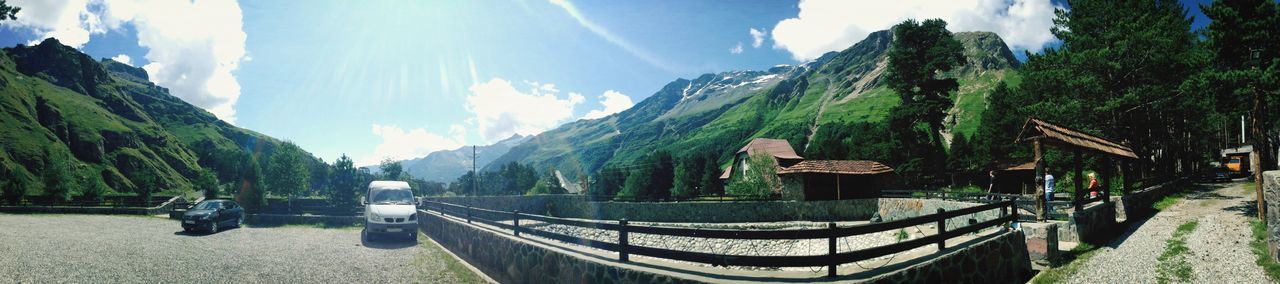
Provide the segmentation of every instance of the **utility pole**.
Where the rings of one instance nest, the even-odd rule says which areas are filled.
[[[478,191],[478,172],[476,172],[476,147],[477,146],[473,145],[472,164],[472,179],[473,185],[472,196],[475,196]]]

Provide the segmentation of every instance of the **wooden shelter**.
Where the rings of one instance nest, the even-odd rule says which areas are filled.
[[[1016,142],[1032,142],[1034,149],[1034,157],[1036,185],[1036,212],[1038,220],[1044,220],[1047,215],[1045,211],[1046,205],[1044,182],[1044,173],[1043,148],[1046,146],[1059,148],[1073,152],[1074,158],[1074,169],[1075,175],[1074,184],[1076,189],[1073,198],[1073,204],[1077,210],[1081,210],[1083,205],[1094,200],[1087,199],[1083,187],[1083,171],[1082,152],[1089,152],[1102,155],[1105,160],[1104,164],[1111,165],[1130,160],[1134,160],[1139,158],[1130,148],[1119,143],[1054,124],[1032,117],[1027,120],[1018,136]],[[1101,198],[1103,202],[1110,202],[1110,192],[1109,188],[1112,174],[1113,166],[1102,167]],[[1125,175],[1124,187],[1125,191],[1130,187],[1131,175]]]

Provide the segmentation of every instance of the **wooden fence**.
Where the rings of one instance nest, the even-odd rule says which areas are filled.
[[[938,209],[937,213],[892,221],[839,228],[833,221],[822,229],[758,230],[704,229],[630,225],[626,219],[614,221],[570,219],[524,213],[492,210],[426,200],[422,209],[464,219],[469,223],[474,222],[508,230],[518,237],[523,234],[610,251],[618,253],[620,261],[629,261],[629,255],[636,255],[725,266],[786,267],[828,267],[828,276],[835,276],[838,265],[889,255],[928,245],[936,245],[939,250],[945,249],[946,240],[978,231],[985,228],[1004,226],[1019,219],[1014,200],[1005,200],[952,211]],[[823,255],[791,256],[757,256],[717,254],[630,245],[628,235],[633,233],[683,237],[752,240],[828,239],[828,253]],[[936,224],[938,230],[937,234],[893,244],[858,250],[839,252],[836,245],[839,238],[891,231],[924,224]],[[617,232],[618,240],[611,242],[584,238],[520,226],[521,220],[532,220],[546,223],[611,231]],[[997,209],[1001,217],[956,228],[947,228],[946,220],[951,218]]]

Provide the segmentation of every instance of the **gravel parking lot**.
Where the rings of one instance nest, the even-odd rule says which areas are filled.
[[[296,226],[258,228],[250,226],[226,230],[215,234],[189,234],[182,232],[178,221],[154,217],[81,215],[22,215],[0,214],[0,282],[35,283],[60,282],[89,283],[165,283],[400,283],[419,282],[442,283],[480,282],[479,278],[427,239],[413,240],[407,238],[371,243],[362,240],[360,227],[330,229]]]

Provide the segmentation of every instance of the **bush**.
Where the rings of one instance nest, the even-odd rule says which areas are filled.
[[[756,198],[768,198],[772,196],[774,192],[781,189],[781,181],[777,174],[777,167],[773,157],[766,154],[758,154],[749,156],[745,173],[731,180],[726,188],[726,193],[732,196],[736,196]],[[735,168],[734,171],[742,171],[742,169]]]

